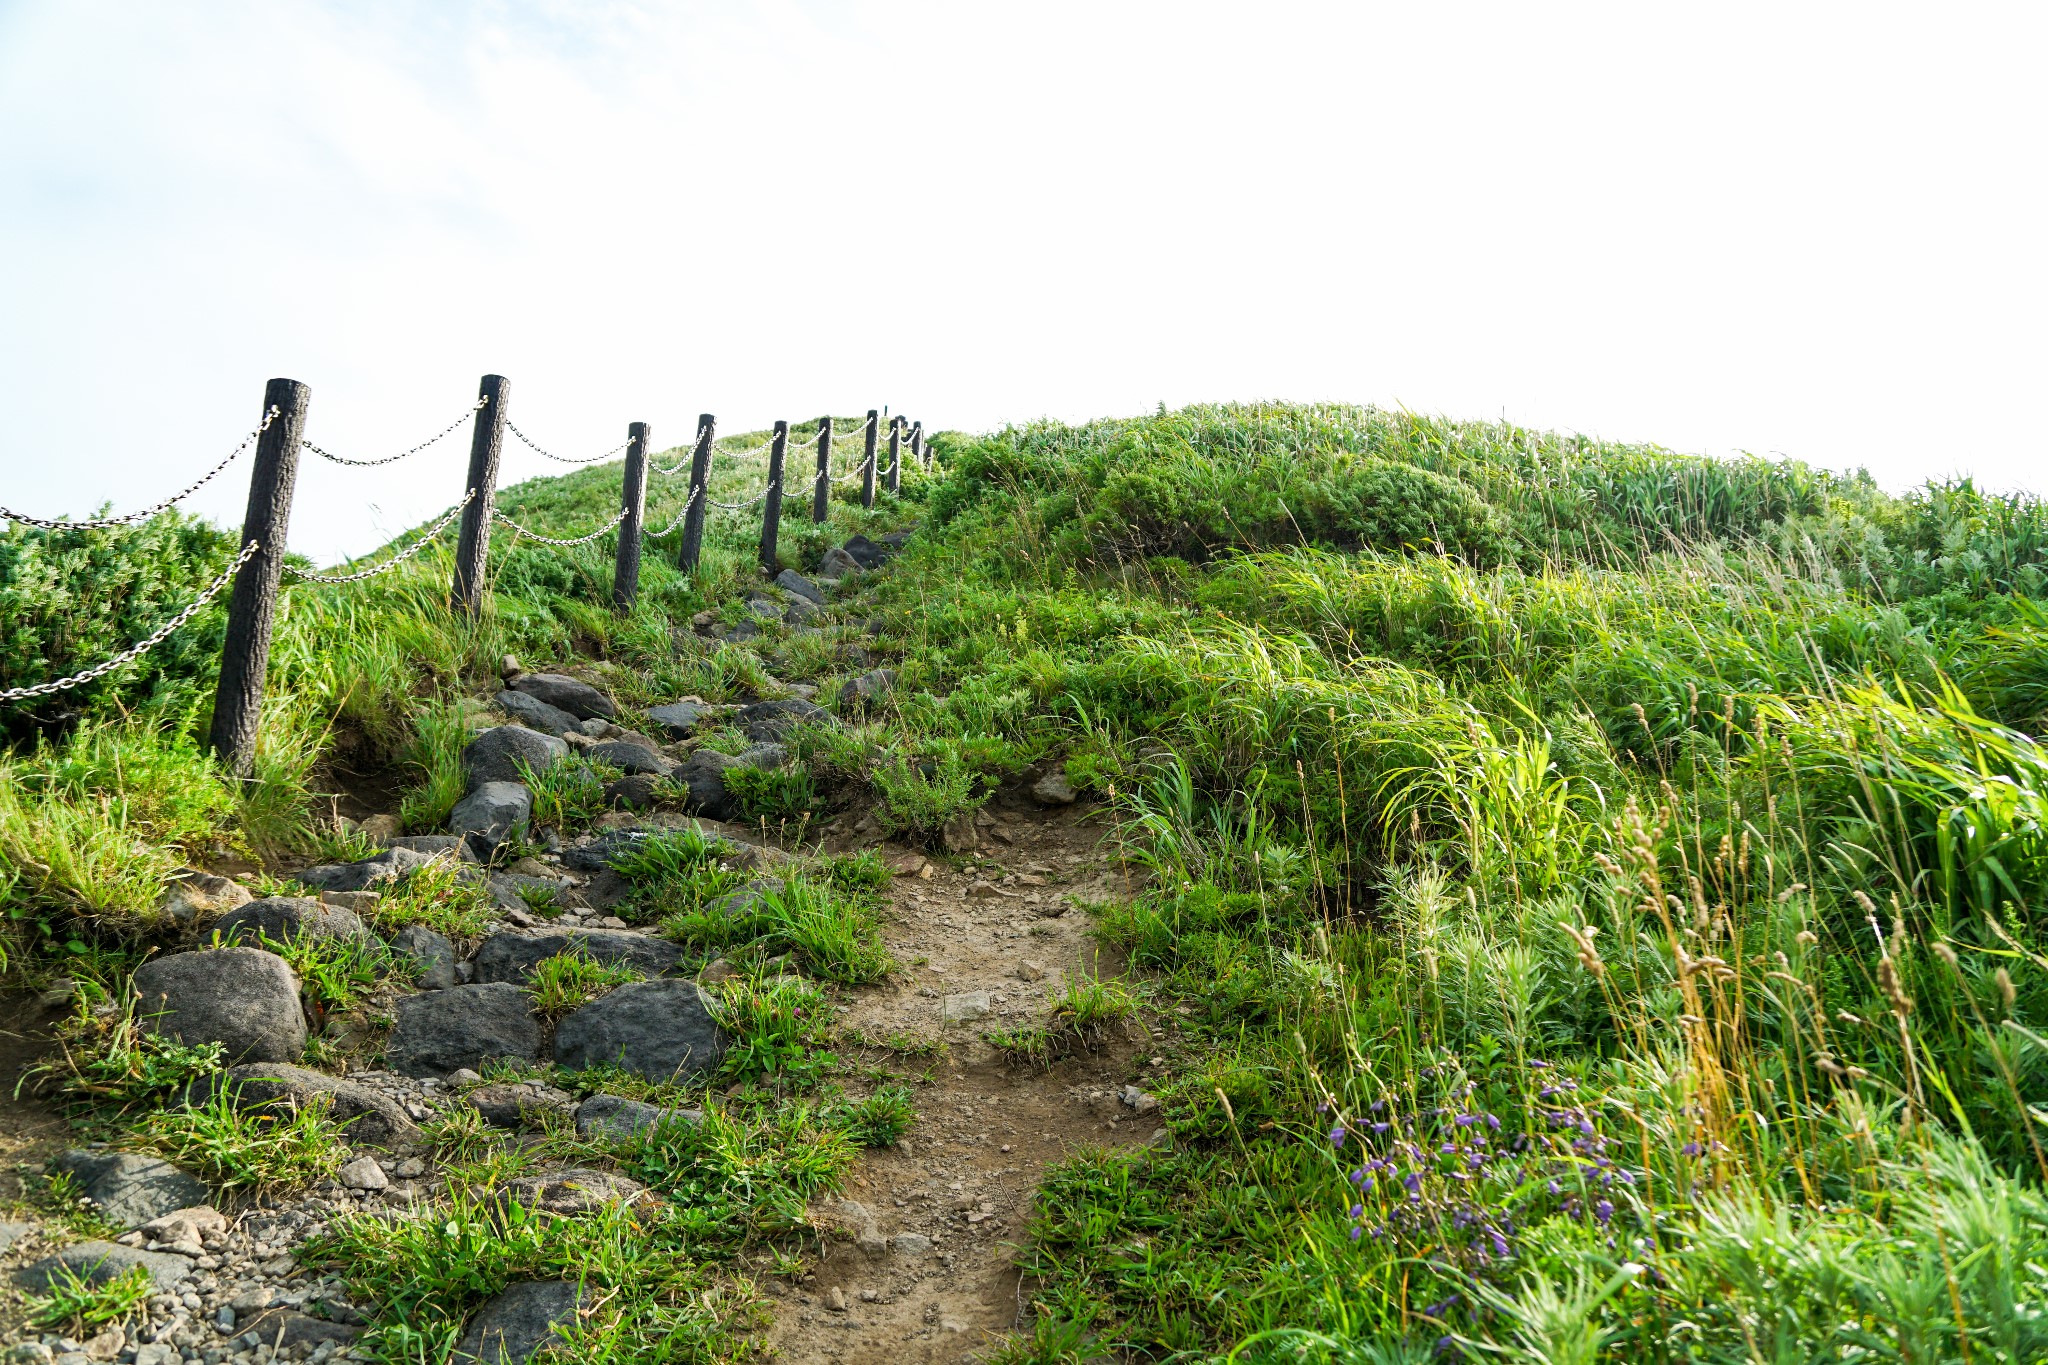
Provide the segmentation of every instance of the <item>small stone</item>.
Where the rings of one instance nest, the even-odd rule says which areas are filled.
[[[207,1233],[227,1229],[228,1221],[219,1211],[208,1205],[199,1205],[176,1210],[146,1223],[138,1230],[145,1238],[160,1242],[197,1242]]]
[[[1033,798],[1045,805],[1071,805],[1079,799],[1079,794],[1066,777],[1063,770],[1056,768],[1040,778],[1030,789]]]
[[[157,913],[179,924],[189,924],[201,915],[222,913],[247,903],[252,897],[246,889],[232,880],[194,869],[186,869],[178,874],[167,886],[156,905]]]
[[[714,712],[712,707],[686,701],[678,701],[649,709],[647,715],[652,724],[671,739],[684,739],[695,733],[701,723]]]
[[[825,601],[824,593],[813,581],[790,569],[784,569],[773,580],[776,586],[793,595],[816,605],[823,605]]]
[[[969,852],[979,847],[979,834],[971,812],[962,812],[946,822],[942,829],[942,842],[947,851],[957,853]]]
[[[120,1326],[114,1325],[83,1342],[83,1350],[87,1356],[96,1361],[109,1361],[119,1355],[126,1344],[126,1333]]]
[[[359,829],[368,838],[381,844],[403,836],[404,824],[396,814],[380,813],[365,818],[360,824]]]
[[[337,1173],[337,1177],[344,1186],[351,1189],[366,1191],[382,1190],[389,1185],[389,1179],[379,1163],[373,1157],[363,1156],[344,1164]]]
[[[516,783],[526,781],[526,772],[541,773],[566,757],[569,747],[559,738],[517,725],[505,725],[486,730],[476,736],[462,751],[460,759],[465,776],[472,789],[494,782]]]
[[[482,1077],[478,1072],[466,1067],[457,1069],[448,1075],[447,1080],[450,1085],[458,1086],[473,1085],[482,1082]]]
[[[512,681],[510,687],[584,719],[612,720],[617,714],[617,704],[596,689],[576,679],[560,674],[533,673],[522,675]]]
[[[1020,960],[1015,974],[1021,979],[1027,981],[1038,981],[1046,979],[1049,974],[1048,968],[1037,962],[1029,959]]]
[[[977,880],[969,885],[966,889],[966,895],[971,898],[984,899],[996,897],[999,893],[997,888],[992,884],[985,881]]]
[[[848,680],[842,687],[839,695],[840,713],[851,718],[870,714],[879,708],[895,688],[898,674],[892,669],[876,669]]]
[[[836,581],[846,577],[858,575],[862,570],[860,563],[843,548],[833,547],[825,551],[817,576],[828,581]]]
[[[488,781],[480,784],[454,807],[449,826],[451,832],[461,835],[474,835],[480,843],[493,848],[525,832],[531,817],[532,795],[522,783],[508,781]]]
[[[848,1303],[845,1295],[841,1287],[834,1285],[827,1290],[825,1296],[825,1305],[829,1311],[841,1313],[848,1311]]]
[[[958,1022],[979,1019],[988,1016],[992,1009],[990,993],[984,990],[960,993],[946,996],[942,1003],[942,1018],[948,1022]]]
[[[740,969],[721,957],[706,965],[700,972],[697,979],[701,985],[716,985],[741,975]]]

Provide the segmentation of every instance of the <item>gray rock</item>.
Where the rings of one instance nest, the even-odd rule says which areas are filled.
[[[839,547],[832,547],[824,553],[817,577],[830,581],[837,581],[849,576],[858,575],[863,569],[858,560]]]
[[[664,777],[649,773],[641,773],[627,776],[606,784],[603,789],[603,796],[608,806],[614,809],[637,811],[649,810],[657,805],[664,782]]]
[[[664,1107],[609,1094],[599,1094],[586,1099],[575,1111],[575,1125],[579,1137],[627,1138],[639,1135],[664,1125],[696,1124],[702,1121],[703,1113],[700,1109]]]
[[[676,764],[653,750],[628,741],[611,741],[592,745],[585,752],[585,757],[591,760],[608,764],[628,774],[648,774],[664,776],[673,771]]]
[[[926,1235],[913,1232],[904,1232],[896,1235],[892,1240],[893,1249],[902,1256],[921,1257],[930,1253],[933,1246],[931,1239]]]
[[[22,1222],[0,1221],[0,1255],[4,1255],[16,1245],[25,1240],[36,1230],[33,1224]]]
[[[737,889],[706,903],[703,908],[706,913],[729,918],[738,918],[751,913],[761,906],[766,896],[781,893],[786,885],[781,878],[758,878]]]
[[[135,1228],[175,1211],[208,1203],[212,1194],[203,1183],[160,1158],[140,1154],[76,1149],[64,1152],[50,1163],[55,1169],[70,1173],[80,1193],[92,1200],[101,1216],[124,1231]]]
[[[713,820],[723,821],[732,818],[735,812],[731,797],[725,786],[723,773],[737,762],[733,757],[712,750],[698,749],[672,776],[672,781],[685,790],[685,809]]]
[[[63,1269],[92,1284],[103,1284],[138,1265],[146,1268],[155,1287],[160,1291],[171,1289],[193,1274],[193,1263],[184,1256],[138,1250],[103,1241],[91,1241],[71,1246],[31,1264],[15,1273],[16,1282],[33,1292],[46,1292]]]
[[[876,542],[861,534],[857,534],[844,543],[842,550],[863,569],[872,569],[880,567],[897,547]]]
[[[472,739],[462,752],[461,761],[468,784],[473,791],[487,783],[519,783],[525,780],[521,766],[539,774],[568,756],[569,746],[562,739],[518,725],[505,725],[486,730]]]
[[[441,847],[421,848],[426,839],[417,836],[393,840],[390,846],[370,858],[351,863],[320,865],[297,873],[295,879],[314,890],[324,892],[348,892],[374,889],[395,883],[433,861],[434,857],[448,851]]]
[[[563,1217],[574,1217],[596,1212],[608,1204],[636,1202],[647,1194],[646,1187],[624,1176],[600,1170],[579,1168],[514,1178],[506,1182],[491,1196],[491,1208],[501,1216],[515,1206]]]
[[[789,752],[784,745],[772,742],[752,743],[739,754],[734,756],[733,767],[746,768],[773,769],[785,766],[790,762]]]
[[[942,1017],[949,1022],[969,1021],[985,1017],[991,1012],[992,1006],[990,992],[981,990],[947,995],[942,1002]]]
[[[757,742],[778,742],[785,738],[790,731],[803,724],[836,725],[836,717],[815,703],[799,700],[763,701],[742,707],[736,715],[749,740]]]
[[[820,608],[805,598],[795,596],[784,606],[783,619],[790,624],[800,624],[808,622],[819,613]]]
[[[679,1081],[707,1074],[721,1062],[726,1044],[701,989],[693,981],[668,979],[625,984],[562,1019],[556,1031],[555,1055],[558,1064],[574,1069],[612,1063],[655,1082]]]
[[[679,945],[638,931],[600,928],[574,928],[535,934],[497,933],[486,939],[473,960],[478,982],[525,984],[535,966],[548,957],[578,952],[602,963],[624,965],[649,976],[658,976],[673,969],[683,954]]]
[[[362,1191],[375,1191],[387,1188],[390,1183],[389,1177],[374,1157],[364,1155],[342,1164],[335,1177],[345,1188]]]
[[[438,857],[465,862],[476,861],[461,836],[449,834],[428,834],[396,838],[390,841],[390,849],[419,853],[426,862]]]
[[[746,599],[745,608],[750,615],[764,621],[779,622],[783,615],[782,603],[766,595],[757,594]]]
[[[857,717],[870,713],[893,691],[897,677],[895,670],[877,669],[860,675],[847,681],[841,688],[839,696],[840,711],[844,716]]]
[[[726,643],[742,643],[756,638],[761,635],[761,628],[755,621],[747,620],[741,622],[718,637]]]
[[[351,1142],[390,1148],[416,1139],[417,1127],[396,1101],[370,1086],[288,1063],[249,1063],[194,1082],[188,1101],[195,1106],[209,1102],[217,1088],[227,1086],[237,1111],[289,1110],[322,1105],[330,1117],[342,1126]]]
[[[363,1327],[313,1317],[289,1308],[275,1308],[257,1315],[236,1325],[241,1333],[254,1335],[262,1345],[305,1348],[332,1341],[344,1346],[352,1342],[363,1332]]]
[[[517,782],[495,781],[480,785],[455,806],[451,816],[450,829],[457,834],[471,837],[491,847],[501,845],[516,836],[523,836],[529,825],[532,807],[531,794],[525,786]]]
[[[806,600],[815,605],[823,605],[826,599],[823,591],[815,582],[791,569],[784,569],[773,580],[776,586],[795,596]]]
[[[444,1076],[463,1067],[475,1069],[491,1058],[537,1059],[542,1047],[542,1027],[524,991],[508,981],[492,981],[403,997],[397,1002],[396,1021],[386,1048],[386,1063],[393,1070],[408,1076]]]
[[[307,1032],[296,976],[283,958],[258,948],[230,947],[164,955],[143,964],[131,978],[138,996],[137,1013],[147,1028],[192,1046],[219,1041],[230,1063],[250,1061],[294,1061],[304,1052]]]
[[[566,1092],[537,1083],[494,1083],[471,1088],[462,1093],[463,1102],[476,1109],[491,1126],[515,1129],[540,1124],[548,1112],[568,1113],[571,1099]]]
[[[299,939],[340,939],[362,941],[371,936],[359,916],[352,911],[311,898],[289,897],[271,897],[252,901],[222,916],[212,927],[222,943],[240,942],[254,947],[263,939],[280,944]]]
[[[452,943],[447,937],[423,925],[414,924],[403,927],[392,937],[391,946],[396,953],[412,960],[418,968],[418,984],[424,990],[442,990],[455,984],[456,954]]]
[[[1039,779],[1030,790],[1034,799],[1045,805],[1066,805],[1075,803],[1080,795],[1066,777],[1062,769],[1054,768]]]
[[[494,700],[497,707],[523,726],[543,734],[558,737],[577,726],[580,720],[576,715],[524,692],[509,688],[497,694]]]
[[[550,897],[558,905],[565,900],[568,888],[556,879],[509,872],[493,871],[487,874],[487,888],[495,905],[503,909],[526,909],[531,903],[527,898],[529,894],[546,893],[536,898],[544,902]]]
[[[510,683],[512,689],[536,698],[582,719],[615,719],[618,709],[611,699],[590,685],[565,675],[546,673],[523,674]]]
[[[647,715],[655,726],[671,739],[681,739],[691,736],[700,724],[715,713],[715,708],[684,701],[680,701],[649,709]]]
[[[451,1365],[522,1365],[543,1347],[563,1339],[554,1329],[559,1323],[566,1332],[586,1300],[586,1291],[573,1282],[524,1282],[511,1285],[483,1307],[471,1321],[451,1358]]]
[[[158,914],[178,924],[189,924],[200,915],[224,912],[249,902],[252,898],[249,891],[233,880],[194,869],[186,869],[175,875],[159,898],[155,907]]]

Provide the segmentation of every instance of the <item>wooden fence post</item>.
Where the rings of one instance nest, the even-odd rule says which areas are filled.
[[[820,419],[816,459],[816,480],[813,498],[812,518],[814,523],[824,523],[828,518],[831,483],[830,463],[833,434],[833,420],[829,415]]]
[[[912,448],[912,453],[921,470],[926,467],[925,451],[926,447],[926,438],[920,419],[915,425],[913,433]]]
[[[479,384],[482,403],[475,416],[466,491],[474,493],[463,512],[451,590],[450,609],[459,615],[474,616],[481,610],[497,479],[509,398],[509,380],[499,375],[485,375]]]
[[[899,415],[891,420],[889,447],[889,465],[886,488],[889,493],[893,495],[899,491],[900,485],[902,446],[902,438],[904,427],[904,419]]]
[[[708,477],[716,424],[714,414],[700,414],[696,444],[692,455],[690,479],[690,501],[686,507],[684,528],[678,555],[678,568],[685,573],[695,570],[699,562],[708,501]]]
[[[872,509],[874,501],[876,474],[876,458],[880,415],[877,409],[869,409],[867,415],[864,437],[864,448],[862,494],[862,505],[864,509]]]
[[[615,561],[614,606],[621,611],[630,611],[636,599],[640,569],[650,430],[645,422],[629,423],[629,440],[626,452],[622,490],[624,517],[619,526]]]
[[[246,778],[252,771],[296,473],[310,392],[305,384],[277,377],[266,386],[263,410],[279,409],[257,442],[240,546],[256,541],[260,547],[237,573],[229,599],[227,628],[209,736],[209,747],[233,775]]]
[[[778,570],[777,545],[782,498],[781,482],[784,470],[789,424],[779,419],[774,425],[769,459],[768,484],[766,491],[759,551],[760,565],[771,575]]]

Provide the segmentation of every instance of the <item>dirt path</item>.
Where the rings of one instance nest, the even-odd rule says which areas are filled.
[[[1074,976],[1114,975],[1117,964],[1097,958],[1086,915],[1070,906],[1121,888],[1114,866],[1099,847],[1102,829],[1079,808],[1040,809],[1022,797],[992,807],[973,871],[931,863],[928,876],[898,872],[883,935],[904,970],[877,988],[851,993],[840,1028],[877,1040],[894,1034],[944,1040],[943,1053],[895,1059],[895,1069],[916,1074],[932,1066],[932,1083],[915,1086],[918,1122],[898,1148],[869,1154],[841,1198],[828,1198],[813,1211],[835,1233],[798,1284],[776,1279],[768,1287],[779,1299],[769,1340],[785,1361],[922,1365],[965,1360],[1018,1323],[1024,1293],[1013,1261],[1043,1169],[1080,1148],[1147,1142],[1157,1123],[1121,1103],[1119,1093],[1145,1063],[1142,1030],[1045,1071],[1014,1066],[980,1037],[988,1029],[1043,1021],[1051,998]],[[988,993],[986,1016],[951,1020],[977,992]],[[918,855],[885,845],[898,868],[915,867]]]

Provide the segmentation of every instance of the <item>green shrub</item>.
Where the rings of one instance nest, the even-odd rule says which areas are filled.
[[[956,752],[948,749],[937,760],[916,760],[899,757],[875,769],[872,780],[885,799],[876,814],[887,832],[933,846],[948,823],[979,808],[986,798],[985,785]]]

